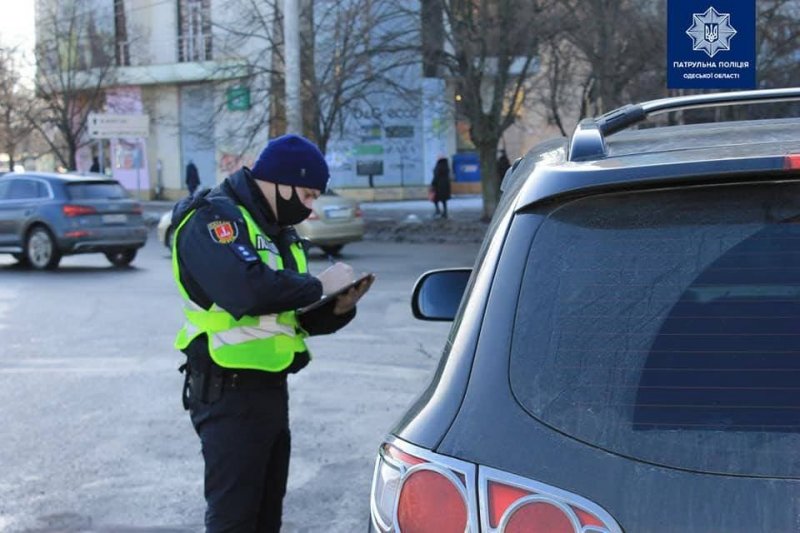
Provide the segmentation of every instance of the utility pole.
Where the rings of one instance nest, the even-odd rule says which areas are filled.
[[[284,0],[284,28],[285,50],[285,80],[287,133],[303,134],[302,115],[301,90],[300,49],[299,22],[299,0]]]

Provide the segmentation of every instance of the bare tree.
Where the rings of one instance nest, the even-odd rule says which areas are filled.
[[[379,95],[404,96],[408,91],[395,75],[401,69],[420,61],[414,53],[418,49],[409,43],[418,35],[418,18],[399,1],[391,0],[302,0],[300,13],[301,37],[302,97],[304,134],[315,141],[323,152],[350,110],[361,104],[371,105],[369,101]],[[249,76],[248,83],[254,100],[271,102],[270,114],[250,123],[239,132],[247,143],[268,125],[271,135],[282,133],[286,123],[282,103],[284,51],[280,0],[230,0],[229,10],[239,14],[226,24],[218,24],[218,28],[228,37],[231,49],[248,47]]]
[[[35,108],[36,102],[33,93],[21,83],[21,76],[19,68],[18,50],[14,48],[0,48],[0,149],[6,153],[9,159],[9,170],[13,171],[16,163],[19,150],[30,146],[33,126],[26,116],[26,111]]]
[[[455,81],[460,101],[458,109],[469,122],[471,140],[478,152],[481,164],[483,204],[483,214],[486,219],[494,213],[499,197],[500,178],[494,174],[498,143],[504,131],[516,121],[521,108],[532,101],[531,82],[537,70],[540,45],[549,39],[560,26],[554,22],[560,19],[558,2],[549,0],[427,0],[433,4],[422,9],[443,8],[444,15],[441,29],[430,28],[426,31],[440,32],[445,40],[438,56],[447,76]]]
[[[573,14],[572,22],[568,22],[555,46],[554,56],[548,54],[550,63],[557,62],[558,69],[548,71],[552,77],[548,87],[548,98],[554,114],[560,118],[565,108],[571,104],[576,87],[581,87],[584,95],[580,117],[599,114],[627,103],[680,94],[709,92],[716,90],[666,90],[665,70],[663,65],[666,23],[666,4],[664,0],[565,0],[565,4]],[[800,4],[795,0],[764,0],[757,3],[757,66],[760,87],[786,87],[800,84],[800,63],[797,44],[800,39]],[[775,112],[763,106],[742,106],[707,110],[698,110],[670,115],[667,119],[671,124],[711,120],[755,118],[761,114]],[[578,53],[565,58],[558,53],[566,40]],[[786,111],[793,104],[778,104]]]
[[[79,149],[90,142],[86,137],[87,119],[90,112],[101,110],[104,103],[104,87],[111,84],[115,69],[114,36],[99,31],[95,12],[86,10],[84,3],[73,1],[41,3],[38,18],[38,38],[34,53],[38,70],[36,80],[36,91],[42,104],[41,109],[28,112],[28,118],[35,129],[43,136],[51,151],[64,167],[70,170],[77,169],[76,154]]]
[[[800,40],[800,4],[795,0],[764,0],[757,3],[756,37],[757,75],[759,88],[775,88],[796,86],[800,85],[800,49],[797,44]],[[764,106],[741,106],[721,107],[710,110],[697,110],[687,113],[689,120],[700,122],[712,120],[743,120],[797,115],[800,111],[800,106],[795,102],[782,102]]]
[[[762,87],[787,87],[800,85],[800,16],[800,4],[795,0],[760,0],[757,5],[758,9],[757,30],[757,56],[758,78]]]
[[[545,65],[546,83],[543,89],[547,102],[548,118],[556,124],[565,136],[571,131],[564,123],[573,124],[587,116],[595,116],[630,102],[660,97],[668,95],[664,65],[666,32],[666,0],[561,0],[562,8],[570,15],[557,23],[560,30],[549,43],[543,55]]]
[[[586,114],[590,105],[589,96],[593,91],[594,78],[572,43],[556,35],[542,47],[543,76],[539,83],[541,93],[545,102],[545,119],[548,124],[555,125],[563,136],[569,135],[577,122]]]
[[[307,20],[314,20],[313,31],[304,33],[301,43],[304,51],[313,52],[313,61],[306,61],[315,65],[313,72],[309,71],[303,80],[303,87],[308,97],[304,104],[309,105],[313,127],[309,132],[323,151],[345,115],[359,105],[373,106],[376,98],[395,99],[409,99],[416,95],[415,91],[403,84],[402,70],[408,67],[419,65],[418,49],[414,38],[419,35],[419,21],[417,12],[404,8],[401,2],[390,0],[329,0],[313,2],[315,11]]]
[[[586,72],[586,78],[583,86],[586,90],[587,102],[584,114],[598,115],[632,101],[666,94],[666,81],[664,67],[666,33],[665,0],[566,0],[566,6],[571,14],[570,25],[562,35],[579,51],[583,64],[576,63],[575,67]]]

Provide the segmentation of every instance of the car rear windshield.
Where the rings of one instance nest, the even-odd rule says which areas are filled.
[[[699,471],[742,475],[792,477],[800,475],[800,307],[800,185],[795,182],[704,187],[604,195],[574,200],[549,212],[532,241],[515,319],[509,378],[518,401],[537,419],[575,438],[610,451],[657,464]]]
[[[70,183],[67,187],[68,195],[71,200],[102,200],[125,199],[130,197],[127,192],[118,182],[80,182],[76,183]]]

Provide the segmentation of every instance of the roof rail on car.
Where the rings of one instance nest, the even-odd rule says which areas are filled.
[[[630,104],[609,112],[599,117],[583,119],[577,126],[570,140],[568,161],[578,161],[602,158],[606,155],[606,146],[605,137],[625,129],[657,114],[687,109],[767,103],[796,100],[800,100],[800,87],[790,88],[744,91],[693,95],[659,99],[637,104]]]

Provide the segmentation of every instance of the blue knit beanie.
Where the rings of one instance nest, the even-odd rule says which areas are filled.
[[[291,133],[271,140],[260,154],[251,171],[252,175],[255,179],[280,184],[310,188],[322,191],[326,189],[329,176],[329,169],[323,154],[313,143],[303,137]]]

